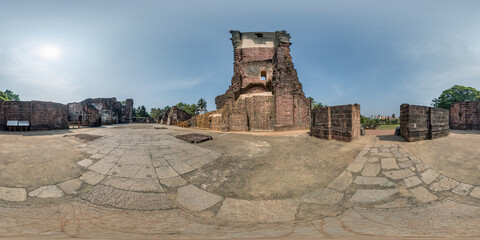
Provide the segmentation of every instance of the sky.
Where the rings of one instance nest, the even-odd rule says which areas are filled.
[[[480,89],[480,1],[450,1],[434,0],[428,1],[351,0],[273,1],[249,0],[235,1],[166,0],[106,1],[0,0],[0,90],[9,89],[20,95],[21,100],[36,100],[69,103],[97,97],[116,97],[118,101],[133,97],[135,106],[145,105],[147,109],[174,105],[180,102],[195,103],[201,98],[206,99],[208,110],[215,110],[214,98],[228,90],[233,72],[233,50],[229,31],[233,29],[245,32],[285,30],[291,34],[291,54],[306,96],[329,106],[360,103],[362,116],[398,114],[401,103],[428,105],[446,89],[456,84]]]

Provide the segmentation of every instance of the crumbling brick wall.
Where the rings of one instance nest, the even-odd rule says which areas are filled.
[[[359,136],[360,136],[360,104],[355,104],[353,105],[345,105],[329,107],[323,107],[312,110],[311,135],[317,137],[328,140],[351,141]]]
[[[118,101],[114,98],[97,98],[93,99],[89,98],[79,103],[69,103],[68,106],[69,113],[68,116],[69,121],[82,121],[86,122],[90,126],[99,126],[103,124],[108,124],[127,123],[132,122],[133,118],[133,99],[127,99],[125,105]]]
[[[310,125],[310,100],[305,97],[301,84],[298,79],[297,72],[294,67],[290,53],[290,36],[286,31],[266,32],[256,32],[242,33],[238,31],[231,31],[234,50],[234,74],[231,81],[231,85],[225,94],[216,97],[215,101],[218,110],[225,108],[232,112],[226,113],[228,124],[228,130],[233,131],[283,130],[294,129],[308,129]],[[270,97],[266,97],[265,93],[269,93]]]
[[[480,130],[480,101],[470,101],[468,102],[458,102],[451,105],[450,112],[450,129],[469,130]]]
[[[29,121],[30,125],[30,130],[45,130],[64,129],[68,129],[68,125],[67,121],[68,115],[68,109],[66,105],[58,103],[37,101],[10,101],[4,102],[3,100],[0,104],[0,129],[5,131],[7,121],[11,120],[24,121]]]
[[[406,140],[410,142],[430,139],[434,139],[446,136],[449,134],[449,110],[424,106],[402,104],[400,108],[400,135]]]
[[[186,112],[182,110],[176,106],[173,106],[168,113],[167,122],[166,124],[171,125],[172,125],[177,122],[181,122],[188,121],[192,116]]]
[[[215,130],[216,131],[228,131],[228,128],[226,118],[223,114],[224,113],[224,109],[220,109],[222,110],[218,110],[210,112],[209,112],[192,117],[189,121],[189,126],[198,128]]]

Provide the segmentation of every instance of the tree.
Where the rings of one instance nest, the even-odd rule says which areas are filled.
[[[205,99],[202,98],[198,100],[197,106],[199,111],[205,113],[207,110],[207,103]]]
[[[141,105],[143,106],[140,106],[136,109],[134,111],[134,116],[137,117],[149,117],[149,115],[146,110],[145,106]]]
[[[18,94],[14,94],[12,91],[7,89],[5,92],[0,91],[0,101],[20,101],[19,95]]]
[[[197,105],[195,104],[188,104],[181,102],[176,105],[179,109],[180,109],[184,111],[193,116],[198,115],[199,111],[199,109]]]
[[[393,112],[392,117],[394,120],[396,116]]]
[[[450,107],[453,103],[457,102],[466,101],[475,101],[480,100],[480,91],[476,90],[475,88],[462,86],[458,85],[456,85],[444,91],[443,91],[441,95],[439,97],[432,100],[432,105],[435,107],[439,108],[450,109]]]
[[[154,118],[152,119],[157,119],[162,116],[162,109],[158,108],[151,108],[150,115],[150,117]]]
[[[325,106],[321,103],[314,100],[313,97],[308,97],[307,100],[308,98],[311,102],[312,109],[323,107]]]

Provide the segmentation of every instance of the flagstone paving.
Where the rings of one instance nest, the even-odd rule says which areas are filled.
[[[408,222],[429,220],[420,224],[442,226],[442,221],[463,227],[465,236],[480,234],[480,230],[473,227],[473,220],[461,221],[465,219],[479,218],[480,186],[465,183],[443,175],[412,154],[402,144],[366,144],[358,155],[342,173],[325,187],[300,196],[283,199],[250,200],[233,198],[216,192],[208,192],[204,186],[191,184],[183,176],[215,161],[221,154],[215,151],[181,141],[167,134],[150,134],[146,131],[127,129],[108,129],[108,133],[101,138],[76,147],[92,156],[77,163],[86,170],[81,176],[65,181],[32,189],[0,186],[0,217],[12,214],[0,221],[0,236],[48,233],[53,235],[86,236],[100,231],[99,226],[110,231],[125,231],[134,236],[138,233],[166,234],[172,232],[208,236],[209,228],[225,237],[278,237],[288,234],[292,236],[358,236],[364,234],[383,235],[421,236],[427,232],[432,236],[439,236],[438,232],[427,230],[422,232]],[[19,207],[12,208],[11,204],[27,201],[32,198],[53,199],[71,195],[73,200],[61,201],[56,205]],[[444,207],[454,208],[459,217],[453,218],[429,211]],[[47,227],[62,219],[58,216],[77,220],[62,225],[62,230]],[[31,219],[21,217],[30,210],[40,217]],[[161,224],[154,219],[171,219]],[[114,220],[119,225],[109,224],[107,219]],[[228,226],[228,222],[239,224],[234,228]],[[252,227],[251,223],[256,223],[257,227]],[[359,226],[356,221],[366,225]],[[393,214],[396,218],[387,218]],[[134,230],[133,225],[140,227]],[[88,221],[83,223],[82,217]]]

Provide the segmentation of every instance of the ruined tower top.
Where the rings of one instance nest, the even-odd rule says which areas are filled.
[[[253,48],[260,48],[264,47],[269,48],[275,48],[278,43],[286,43],[290,44],[290,35],[285,30],[281,31],[271,32],[241,32],[237,30],[231,30],[232,38],[231,38],[234,49]]]

